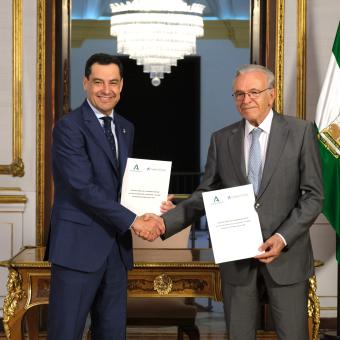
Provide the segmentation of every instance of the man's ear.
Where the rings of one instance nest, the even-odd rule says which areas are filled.
[[[271,97],[270,103],[271,101],[270,105],[271,104],[270,106],[272,106],[275,100],[276,96],[276,90],[274,87],[272,90],[271,88],[270,95],[270,99]]]
[[[124,79],[122,78],[120,82],[120,92],[121,92],[123,87]]]
[[[86,91],[88,86],[89,81],[87,77],[84,76],[83,79],[83,87],[84,91]]]

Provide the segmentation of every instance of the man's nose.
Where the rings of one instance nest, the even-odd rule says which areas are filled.
[[[244,104],[245,103],[251,102],[252,100],[249,93],[245,92],[243,100]]]
[[[109,84],[105,83],[103,83],[102,90],[103,91],[106,93],[109,92]]]

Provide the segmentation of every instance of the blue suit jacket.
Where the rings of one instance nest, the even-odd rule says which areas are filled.
[[[68,268],[90,272],[96,271],[104,262],[111,249],[115,238],[118,243],[121,257],[127,268],[132,268],[132,245],[130,227],[136,215],[118,203],[120,193],[123,173],[125,168],[127,157],[131,156],[133,142],[134,128],[131,123],[116,113],[114,117],[119,148],[119,170],[114,164],[113,155],[98,119],[86,101],[82,106],[71,112],[58,121],[53,132],[52,160],[55,191],[47,256],[51,262]]]

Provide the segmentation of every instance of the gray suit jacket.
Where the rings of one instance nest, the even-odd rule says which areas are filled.
[[[276,233],[280,233],[286,240],[287,244],[280,256],[267,266],[270,274],[275,282],[282,285],[295,283],[308,279],[314,272],[312,248],[309,233],[309,228],[322,209],[323,193],[320,160],[315,128],[312,123],[287,116],[274,113],[262,179],[255,205],[259,217],[264,241]],[[182,202],[174,209],[163,215],[166,227],[166,232],[163,238],[169,237],[194,221],[204,214],[204,207],[202,197],[202,192],[248,184],[245,167],[244,152],[244,119],[212,134],[204,175],[202,182],[190,198]],[[254,271],[258,262],[255,258],[220,264],[220,269],[224,272],[224,276],[229,283],[240,285],[248,280]]]

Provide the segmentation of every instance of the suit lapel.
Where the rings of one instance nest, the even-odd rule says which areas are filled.
[[[235,171],[235,172],[239,179],[240,183],[244,183],[244,184],[248,183],[245,166],[244,149],[244,120],[240,120],[239,125],[232,130],[231,135],[229,139],[229,151]]]
[[[118,169],[117,169],[113,158],[113,154],[106,137],[102,128],[97,118],[92,110],[88,104],[86,100],[82,106],[82,110],[85,124],[93,137],[96,141],[98,145],[102,148],[109,159],[117,175],[118,175]]]
[[[115,120],[116,132],[119,148],[119,162],[120,174],[121,178],[123,177],[127,160],[128,154],[128,149],[130,134],[127,127],[125,126],[124,122],[120,119],[119,115],[115,113]]]
[[[274,113],[267,150],[266,155],[265,165],[263,171],[262,179],[257,198],[261,196],[269,183],[275,169],[279,161],[288,138],[289,131],[286,123],[282,117],[278,114]]]

